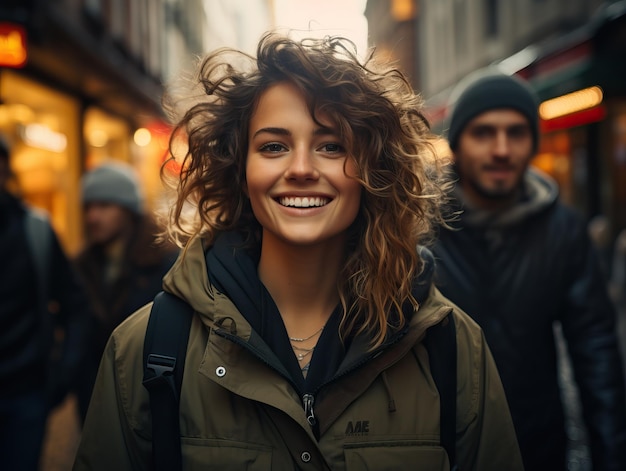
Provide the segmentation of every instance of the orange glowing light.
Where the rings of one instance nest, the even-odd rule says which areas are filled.
[[[551,99],[540,104],[539,111],[540,117],[545,120],[549,120],[588,109],[592,108],[602,103],[603,97],[603,92],[601,88],[597,86],[593,86]]]
[[[24,28],[18,25],[10,23],[0,23],[0,66],[19,68],[23,67],[26,63],[27,59],[27,41],[26,32]]]

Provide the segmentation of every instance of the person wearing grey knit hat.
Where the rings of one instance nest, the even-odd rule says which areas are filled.
[[[89,342],[89,348],[74,387],[77,399],[80,419],[84,420],[90,399],[100,358],[107,340],[114,328],[139,307],[152,300],[161,288],[162,278],[173,263],[178,251],[170,245],[159,244],[158,238],[159,228],[151,215],[143,209],[143,197],[137,174],[132,166],[123,162],[113,161],[102,164],[89,171],[82,178],[82,197],[86,245],[74,261],[87,286],[94,313],[92,337]]]
[[[452,151],[457,147],[460,134],[471,119],[487,110],[508,108],[518,111],[528,120],[533,139],[533,150],[537,150],[539,135],[539,122],[538,111],[539,101],[537,95],[527,82],[516,76],[507,75],[494,68],[486,68],[470,74],[455,87],[450,98],[450,106],[448,110],[448,140]]]
[[[459,83],[451,95],[448,117],[448,141],[454,156],[455,168],[460,179],[459,186],[473,205],[492,209],[507,207],[519,196],[520,184],[531,160],[538,148],[539,136],[538,99],[528,84],[519,78],[503,74],[495,69],[489,68],[471,74]]]
[[[115,240],[121,240],[123,236],[133,224],[132,220],[142,215],[142,194],[135,171],[131,165],[121,162],[106,162],[91,170],[84,175],[81,182],[86,234],[91,243],[100,244],[107,244]]]
[[[578,421],[570,429],[587,429],[590,439],[580,451],[589,450],[594,469],[626,469],[626,392],[618,337],[615,327],[616,313],[603,278],[597,252],[589,239],[586,221],[559,200],[558,186],[554,180],[530,166],[539,146],[538,98],[528,84],[519,78],[488,69],[472,74],[460,83],[452,94],[447,126],[449,144],[453,153],[452,176],[458,180],[451,196],[450,212],[458,216],[447,227],[441,227],[432,251],[437,261],[437,285],[441,292],[473,317],[482,328],[497,365],[505,389],[525,467],[529,470],[562,470],[571,468],[567,463],[568,440],[563,412],[578,407],[562,395],[557,353],[561,341],[555,333],[557,322],[571,354],[569,360],[573,369],[576,383],[566,388],[581,391],[581,408],[585,423]]]

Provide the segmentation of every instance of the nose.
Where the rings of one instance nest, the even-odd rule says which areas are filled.
[[[510,150],[510,141],[508,136],[506,132],[502,131],[498,131],[495,137],[494,146],[494,152],[495,156],[500,157],[508,157]]]
[[[315,180],[319,177],[319,173],[316,167],[313,153],[307,148],[303,146],[294,149],[291,155],[285,172],[285,176],[287,179],[298,180]]]

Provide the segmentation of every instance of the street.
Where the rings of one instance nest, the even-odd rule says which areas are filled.
[[[77,416],[75,400],[73,396],[69,396],[65,402],[54,411],[49,420],[47,430],[47,434],[44,446],[41,462],[40,471],[67,471],[71,470],[80,437],[79,425]]]

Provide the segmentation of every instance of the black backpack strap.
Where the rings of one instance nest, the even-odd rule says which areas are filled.
[[[174,471],[182,469],[182,460],[179,421],[179,400],[190,328],[194,310],[184,301],[169,293],[161,292],[156,296],[151,310],[144,342],[144,350],[143,354],[144,372],[143,384],[149,392],[152,421],[152,446],[153,470]]]
[[[429,360],[431,372],[440,396],[440,440],[449,457],[451,471],[458,470],[456,460],[456,405],[457,377],[457,352],[456,331],[453,312],[451,313],[438,324],[428,329],[424,342],[429,355]]]

